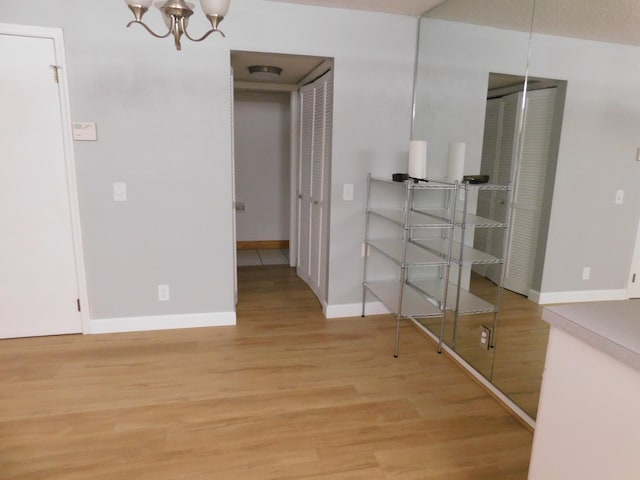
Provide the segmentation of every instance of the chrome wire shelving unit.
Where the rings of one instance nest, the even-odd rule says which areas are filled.
[[[423,292],[434,292],[446,298],[445,304],[447,310],[453,312],[453,330],[451,338],[451,346],[455,349],[459,321],[461,316],[480,314],[493,314],[491,332],[496,333],[501,298],[503,290],[504,273],[507,253],[506,249],[509,233],[509,221],[512,189],[510,185],[476,184],[465,182],[456,184],[456,198],[462,198],[462,209],[454,212],[452,219],[454,240],[451,245],[441,239],[416,241],[423,248],[440,255],[450,254],[450,265],[458,266],[456,278],[452,278],[449,285],[444,285],[444,279],[412,281],[415,288]],[[475,265],[497,265],[500,269],[493,299],[483,298],[462,287],[463,282],[463,272]],[[505,220],[498,220],[481,216],[469,212],[469,199],[472,192],[506,192],[505,211]],[[471,229],[493,229],[500,232],[502,239],[500,251],[491,253],[469,246],[467,240]],[[487,348],[494,348],[495,335],[488,339]]]
[[[367,180],[367,198],[365,236],[364,242],[366,250],[363,275],[362,316],[365,316],[367,293],[372,295],[397,317],[394,357],[398,355],[400,323],[403,318],[441,317],[441,325],[444,326],[445,302],[449,280],[450,253],[453,243],[452,235],[456,185],[443,182],[427,181],[415,182],[411,180],[400,182],[369,176]],[[442,296],[423,290],[408,279],[408,269],[427,269],[434,272],[432,276],[441,280],[445,290]],[[370,255],[376,255],[386,259],[394,268],[397,275],[390,275],[391,278],[370,278]],[[372,197],[377,189],[398,190],[396,208],[374,205]],[[420,244],[416,232],[431,231],[431,238],[448,245],[443,252],[427,248]],[[417,206],[417,200],[434,202],[438,206],[433,209]],[[387,226],[376,233],[372,233],[373,218]],[[395,231],[398,235],[388,234]]]
[[[397,317],[394,357],[398,355],[400,324],[402,319],[409,318],[417,322],[421,319],[439,317],[438,351],[440,352],[445,330],[445,317],[449,311],[453,316],[453,328],[450,345],[455,349],[457,327],[461,316],[480,314],[493,314],[492,333],[496,330],[506,258],[505,248],[509,233],[509,215],[511,199],[511,186],[435,181],[415,183],[411,180],[399,182],[374,177],[368,176],[365,240],[367,251],[364,262],[362,305],[362,315],[365,315],[367,293],[371,294]],[[473,265],[497,265],[501,268],[493,299],[483,298],[462,287],[464,271],[469,271]],[[503,191],[507,193],[505,221],[500,221],[469,213],[469,194],[474,191]],[[497,255],[468,246],[469,228],[478,229],[497,229],[503,236],[501,252]],[[370,254],[386,258],[393,265],[398,275],[390,279],[373,279],[369,270]],[[403,191],[395,208],[373,203],[374,189],[385,188]],[[400,230],[400,235],[395,238],[381,238],[370,230],[374,218]],[[436,272],[428,275],[408,275],[409,269]],[[425,207],[417,200],[435,196],[437,200]],[[451,279],[451,265],[457,266],[457,274]],[[493,334],[487,347],[493,347]]]

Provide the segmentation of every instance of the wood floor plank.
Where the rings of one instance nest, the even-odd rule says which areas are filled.
[[[392,357],[396,321],[389,315],[326,320],[315,297],[289,267],[241,267],[239,274],[240,297],[237,326],[212,328],[84,336],[0,340],[0,478],[16,480],[197,479],[317,479],[340,480],[365,479],[526,479],[532,436],[495,401],[407,322],[402,325],[400,358]]]

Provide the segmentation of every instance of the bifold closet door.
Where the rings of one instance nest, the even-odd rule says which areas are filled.
[[[489,175],[491,184],[506,185],[511,181],[511,169],[516,147],[516,128],[521,97],[521,92],[512,95],[487,101],[487,105],[481,167],[481,173]],[[480,193],[478,200],[478,215],[504,222],[507,214],[508,192],[504,191],[486,191]],[[503,258],[504,233],[502,229],[488,228],[490,229],[476,228],[475,235],[476,248],[483,250],[498,258]],[[476,266],[474,270],[484,274],[495,283],[499,284],[501,280],[501,270],[493,267]]]
[[[300,90],[300,124],[298,196],[298,253],[297,274],[309,285],[310,265],[310,255],[311,199],[311,168],[313,151],[314,129],[314,120],[315,90],[312,84]]]
[[[546,192],[547,173],[549,167],[553,122],[556,103],[557,88],[549,88],[527,92],[522,156],[516,179],[512,207],[512,222],[510,235],[508,261],[504,284],[505,288],[528,296],[531,287],[536,260],[536,253],[541,225],[543,203],[548,192]]]
[[[522,100],[522,92],[487,101],[487,106],[481,171],[490,175],[492,183],[505,185],[512,181],[514,187],[510,218],[511,224],[503,286],[512,291],[528,296],[535,266],[543,203],[547,194],[546,186],[557,92],[556,87],[527,92],[522,153],[519,167],[514,178],[512,167],[515,163],[518,117]],[[478,214],[501,221],[506,220],[507,192],[497,191],[478,201]],[[497,257],[502,257],[503,237],[498,229],[492,229],[485,235],[476,231],[476,247],[488,246],[487,251]],[[498,269],[486,268],[486,276],[496,283],[500,282]]]
[[[57,64],[53,39],[5,34],[0,33],[0,135],[1,154],[0,159],[0,221],[3,233],[0,237],[0,338],[76,333],[82,330],[82,321],[77,307],[78,287],[67,175],[59,88],[52,67]]]
[[[299,211],[298,274],[310,287],[321,301],[326,300],[326,262],[328,234],[328,206],[329,177],[331,153],[332,111],[332,74],[330,72],[300,90],[300,130],[299,201]]]

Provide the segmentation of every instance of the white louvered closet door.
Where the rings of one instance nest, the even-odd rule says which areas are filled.
[[[482,152],[480,174],[489,175],[490,181],[494,184],[497,173],[498,161],[500,155],[502,119],[503,113],[503,102],[500,98],[487,100],[485,116],[485,123]],[[495,195],[495,191],[486,190],[488,191],[480,191],[478,195],[477,214],[487,218],[493,218],[494,214]],[[488,251],[495,233],[495,229],[487,228],[476,228],[474,236],[474,247],[482,251]],[[473,270],[484,276],[489,275],[492,269],[487,269],[486,265],[476,265]]]
[[[522,159],[516,178],[512,178],[512,166],[516,152],[518,116],[522,100],[522,92],[516,93],[497,99],[489,100],[487,104],[481,173],[490,175],[492,183],[505,185],[513,180],[514,192],[511,213],[511,227],[503,287],[527,296],[532,283],[545,189],[556,97],[556,88],[528,92],[525,118]],[[506,216],[507,193],[498,191],[479,197],[477,214],[504,221]],[[486,233],[477,228],[475,246],[489,252],[498,257],[502,256],[503,236],[501,230],[489,229]],[[486,274],[495,283],[501,282],[498,269],[477,267],[475,271]]]
[[[520,92],[500,98],[489,100],[487,104],[485,123],[485,134],[481,166],[481,173],[489,175],[491,184],[507,185],[511,180],[511,167],[515,154],[516,128],[520,103],[522,97]],[[505,221],[508,193],[504,191],[487,191],[479,195],[478,208],[478,214],[500,221]],[[504,233],[502,229],[487,229],[477,228],[475,234],[477,239],[475,246],[499,258],[503,256]],[[499,269],[478,267],[474,270],[485,275],[498,285],[501,281],[501,273]]]
[[[326,292],[328,225],[328,204],[329,174],[331,154],[332,110],[332,75],[330,71],[319,79],[301,89],[300,161],[299,198],[299,250],[298,275],[306,282],[321,301],[326,300]]]
[[[297,273],[308,285],[310,270],[310,236],[311,214],[311,168],[313,151],[314,131],[314,117],[315,89],[313,85],[309,85],[300,90],[300,127],[299,156],[298,203],[298,256]]]
[[[512,180],[512,166],[515,160],[518,129],[517,130],[522,99],[522,91],[503,98],[503,105],[502,120],[500,138],[500,153],[498,157],[498,162],[496,167],[495,182],[500,185],[508,185]],[[492,218],[502,221],[507,221],[507,206],[509,193],[506,191],[495,191],[494,209]],[[492,254],[499,257],[503,256],[503,247],[504,237],[503,232],[496,230],[494,233]]]
[[[311,216],[310,285],[312,289],[320,299],[324,299],[326,291],[326,261],[328,234],[328,188],[331,146],[332,116],[332,76],[330,72],[316,82],[316,88],[314,118],[314,149],[312,157],[311,180]]]
[[[553,118],[556,100],[556,87],[528,92],[525,119],[522,158],[515,182],[514,196],[512,206],[512,220],[507,267],[504,284],[505,288],[527,296],[531,287],[536,258],[536,252],[541,220],[552,135]]]

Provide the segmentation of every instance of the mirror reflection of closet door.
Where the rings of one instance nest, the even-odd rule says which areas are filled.
[[[539,236],[553,133],[553,119],[556,106],[556,87],[527,92],[522,153],[522,158],[515,176],[513,170],[517,135],[518,107],[522,100],[522,91],[499,98],[488,100],[487,107],[481,172],[489,174],[495,183],[504,184],[513,181],[514,189],[510,220],[511,225],[503,287],[527,297],[531,288],[536,259],[536,252]],[[507,213],[507,192],[487,192],[484,198],[479,199],[478,214],[503,221]],[[490,253],[501,257],[503,237],[498,230],[487,232],[484,240]],[[487,268],[483,271],[476,270],[496,283],[500,283],[500,269]]]
[[[533,275],[537,259],[536,254],[543,217],[543,208],[545,196],[550,194],[546,189],[548,171],[552,160],[550,154],[553,136],[554,116],[556,105],[557,87],[527,92],[522,157],[515,181],[507,268],[505,276],[505,288],[527,296],[532,287]]]
[[[487,105],[481,167],[481,173],[489,175],[491,184],[508,185],[511,180],[511,168],[516,151],[517,124],[519,108],[522,98],[522,92],[507,96],[488,100]],[[481,191],[478,200],[478,215],[504,222],[506,220],[508,195],[508,191]],[[503,250],[504,234],[502,229],[476,229],[476,242],[476,248],[480,248],[498,258],[503,258]],[[481,265],[476,271],[496,283],[500,283],[501,269]]]

